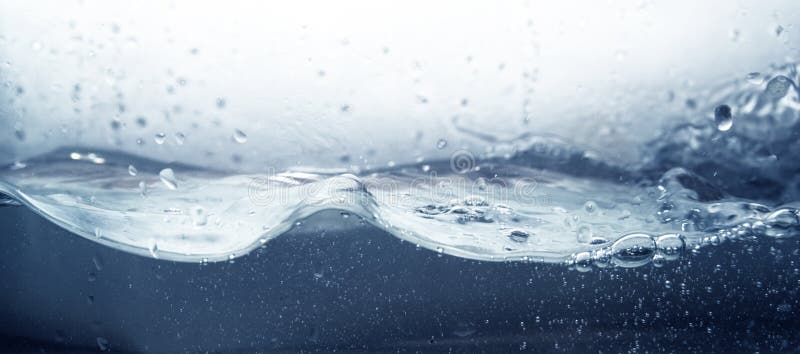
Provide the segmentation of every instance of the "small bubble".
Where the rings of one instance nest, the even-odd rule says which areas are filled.
[[[597,206],[595,202],[590,200],[591,201],[587,201],[584,205],[584,208],[587,213],[593,213],[597,210]]]
[[[160,145],[164,143],[166,138],[166,134],[162,133],[157,133],[156,135],[155,133],[154,139],[155,143]]]
[[[226,100],[223,98],[217,98],[216,100],[216,104],[217,108],[221,109],[225,108],[226,104]]]
[[[128,171],[129,175],[134,176],[136,176],[138,173],[138,171],[135,166],[131,165],[128,166]]]
[[[173,190],[177,189],[177,180],[174,174],[174,171],[170,168],[165,168],[159,172],[159,176],[161,180],[169,189]]]
[[[774,32],[777,38],[779,36],[784,32],[784,28],[781,25],[777,25],[774,29]]]
[[[714,118],[716,126],[719,131],[728,131],[732,127],[733,123],[733,117],[731,112],[731,108],[727,105],[722,104],[716,107],[714,111]]]
[[[237,128],[234,132],[233,138],[237,143],[242,144],[246,142],[247,140],[247,135],[242,131],[238,129]]]
[[[444,149],[447,145],[448,144],[447,140],[443,139],[439,139],[437,142],[436,147],[441,150],[442,149]]]

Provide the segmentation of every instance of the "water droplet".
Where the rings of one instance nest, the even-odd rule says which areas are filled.
[[[170,189],[173,190],[177,189],[177,180],[172,169],[170,168],[166,168],[162,170],[161,170],[159,174],[159,176],[161,180],[164,184],[166,186]]]
[[[138,171],[135,166],[131,165],[128,166],[128,171],[129,175],[134,176],[136,176],[138,173]]]
[[[247,140],[247,136],[243,131],[236,129],[234,133],[233,138],[236,142],[242,144],[246,142]]]
[[[789,89],[793,84],[792,80],[782,75],[778,75],[770,80],[767,84],[764,92],[767,97],[774,100],[778,100],[782,98],[787,94]]]
[[[591,214],[592,213],[597,209],[597,206],[595,202],[591,201],[587,201],[584,205],[584,210],[585,208],[586,212]]]
[[[624,236],[615,242],[611,247],[611,252],[615,262],[618,266],[625,267],[637,267],[646,264],[651,261],[656,249],[656,243],[650,235],[642,233],[637,233]]]
[[[761,85],[763,82],[763,78],[759,72],[752,72],[747,74],[746,79],[748,83],[755,85]]]
[[[139,184],[140,195],[145,196],[147,192],[147,185],[144,181],[140,181]]]
[[[159,250],[157,242],[155,239],[151,239],[148,246],[148,250],[152,257],[155,258],[159,258],[158,255]]]
[[[733,123],[733,117],[731,112],[731,108],[727,105],[722,104],[716,107],[714,111],[714,118],[716,126],[719,131],[728,131],[732,127]]]
[[[511,240],[518,243],[523,243],[527,242],[530,235],[528,232],[522,230],[514,229],[516,230],[512,230],[508,233],[507,237]]]
[[[162,133],[157,133],[156,135],[155,133],[154,139],[155,143],[160,145],[164,143],[166,138],[166,134]]]
[[[203,226],[207,224],[208,216],[204,208],[200,207],[201,206],[197,206],[193,208],[192,207],[191,214],[193,221],[194,226],[199,227]]]
[[[181,145],[183,145],[185,141],[185,136],[183,133],[179,132],[175,134],[175,138],[176,144]]]
[[[441,150],[442,149],[444,149],[447,145],[448,144],[447,140],[443,139],[439,139],[437,142],[436,147]]]

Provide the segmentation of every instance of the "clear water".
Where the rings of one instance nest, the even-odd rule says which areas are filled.
[[[635,267],[651,263],[658,267],[687,251],[702,252],[701,247],[734,241],[767,242],[771,239],[793,237],[800,233],[800,158],[800,107],[797,65],[774,66],[769,73],[743,75],[688,101],[682,115],[660,118],[661,112],[650,112],[655,121],[667,122],[656,139],[626,147],[642,157],[641,162],[621,164],[564,137],[524,134],[509,140],[461,128],[458,133],[480,139],[492,147],[480,152],[459,149],[440,139],[434,149],[447,151],[451,158],[404,164],[391,162],[382,168],[362,168],[343,163],[340,169],[304,167],[250,174],[159,161],[117,152],[78,147],[66,148],[5,166],[0,174],[0,191],[10,197],[3,205],[24,204],[57,224],[81,236],[120,249],[155,258],[192,262],[229,260],[245,254],[278,236],[318,211],[337,209],[342,218],[358,218],[409,242],[440,253],[481,260],[562,263],[582,271],[608,266]],[[235,130],[231,144],[253,144],[244,131]],[[156,134],[155,144],[163,144],[168,137]],[[336,220],[329,221],[330,228],[338,228]]]

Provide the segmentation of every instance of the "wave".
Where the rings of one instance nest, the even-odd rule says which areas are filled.
[[[506,141],[458,127],[460,133],[491,143],[492,148],[480,153],[457,149],[449,159],[375,169],[345,171],[300,169],[244,174],[173,163],[165,163],[119,152],[76,147],[66,148],[6,166],[0,173],[0,191],[10,198],[0,200],[0,206],[24,205],[71,232],[103,244],[137,254],[176,261],[201,262],[228,260],[248,253],[321,211],[339,210],[341,217],[357,217],[402,239],[437,252],[479,260],[563,263],[585,272],[593,267],[660,265],[690,251],[728,241],[792,237],[800,233],[798,202],[800,198],[800,159],[800,120],[796,65],[786,65],[756,83],[752,76],[717,87],[705,96],[687,101],[686,116],[677,118],[656,140],[630,148],[643,150],[641,163],[619,165],[591,150],[559,137],[525,133]],[[723,127],[712,113],[722,104],[730,108],[731,116]],[[336,227],[336,220],[326,220],[325,227]]]

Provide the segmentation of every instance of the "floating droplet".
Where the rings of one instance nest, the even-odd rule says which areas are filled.
[[[522,230],[511,230],[507,235],[509,239],[515,242],[522,243],[527,242],[527,241],[530,236],[531,235],[527,232]]]
[[[436,147],[439,149],[444,149],[447,145],[448,144],[447,140],[443,139],[441,139],[437,141]]]
[[[155,258],[159,258],[158,255],[159,250],[158,247],[157,241],[153,239],[151,239],[148,246],[148,250],[152,257]]]
[[[144,181],[140,181],[139,184],[140,195],[145,196],[147,192],[147,185]]]
[[[246,142],[247,140],[247,136],[243,131],[236,129],[234,133],[233,138],[236,142],[242,144]]]
[[[160,145],[164,143],[166,139],[166,134],[164,133],[157,133],[156,135],[155,133],[154,139],[155,143]]]
[[[728,105],[723,104],[716,107],[714,111],[714,118],[716,126],[719,131],[728,131],[732,127],[733,123],[733,118],[732,114],[731,109]]]
[[[138,171],[135,166],[131,165],[128,166],[128,171],[129,175],[134,176],[136,176],[138,173]]]
[[[597,206],[595,202],[593,201],[588,201],[584,204],[584,208],[587,213],[593,213],[597,210]]]
[[[191,213],[191,214],[193,221],[194,226],[199,227],[203,226],[207,224],[208,216],[204,208],[203,208],[199,206],[192,208]]]
[[[175,138],[176,144],[181,145],[183,145],[185,141],[185,135],[182,133],[179,132],[175,134]]]
[[[166,186],[170,189],[173,190],[177,189],[177,180],[172,169],[168,168],[164,168],[166,169],[161,170],[159,174],[159,176],[161,180],[164,184]]]

